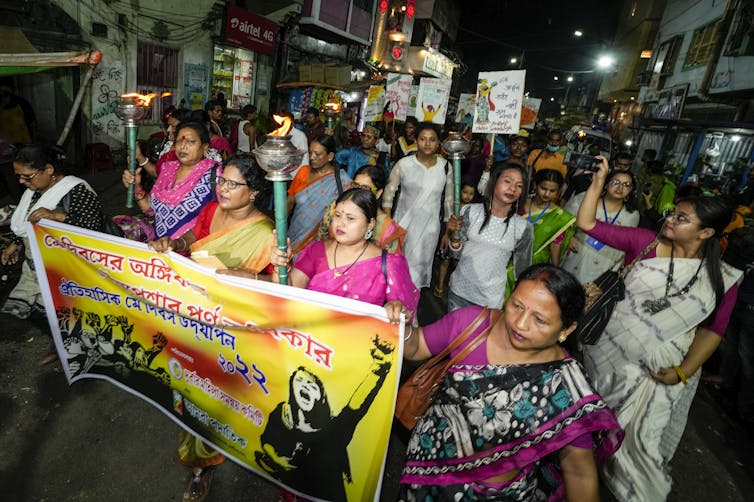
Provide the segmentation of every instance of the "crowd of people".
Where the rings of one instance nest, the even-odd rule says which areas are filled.
[[[597,154],[590,170],[567,165],[563,134],[553,128],[538,145],[527,131],[493,140],[468,133],[472,148],[462,163],[462,209],[454,215],[454,169],[442,152],[445,129],[410,118],[385,138],[382,124],[367,124],[361,132],[326,127],[317,109],[306,110],[294,138],[308,153],[288,188],[289,249],[277,249],[270,212],[270,185],[250,151],[261,142],[256,107],[244,107],[241,120],[223,128],[223,106],[213,100],[201,111],[172,110],[165,118],[166,134],[156,149],[142,144],[136,153],[137,172],[122,171],[123,187],[133,186],[142,224],[150,228],[141,234],[157,252],[173,251],[200,259],[215,258],[220,273],[277,282],[281,267],[288,267],[288,284],[383,306],[391,323],[405,322],[405,359],[422,360],[441,351],[470,326],[480,343],[442,380],[437,397],[412,432],[400,489],[400,500],[597,500],[599,478],[619,500],[665,500],[672,484],[667,468],[678,444],[701,373],[700,367],[719,347],[734,311],[740,350],[724,345],[728,360],[747,350],[741,364],[741,384],[726,365],[721,375],[728,386],[741,387],[741,406],[754,412],[754,389],[750,342],[739,327],[751,316],[751,261],[725,259],[725,236],[752,240],[745,227],[732,233],[733,209],[727,198],[705,196],[697,186],[674,187],[650,151],[640,162],[623,151],[609,159]],[[18,151],[13,168],[25,191],[11,225],[17,239],[1,253],[3,265],[25,259],[22,279],[2,309],[24,319],[44,310],[31,263],[23,222],[45,218],[103,231],[103,214],[96,195],[82,179],[62,174],[60,157],[52,149],[31,145]],[[576,328],[585,305],[584,285],[602,273],[636,260],[625,279],[626,291],[596,345],[563,344]],[[224,458],[194,436],[184,435],[179,451],[181,460],[193,470],[183,500],[200,500],[208,491],[213,469]],[[420,327],[420,295],[440,296],[446,315]]]

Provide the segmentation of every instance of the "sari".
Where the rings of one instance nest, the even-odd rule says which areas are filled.
[[[653,314],[645,313],[641,305],[644,301],[657,299],[664,294],[669,261],[666,257],[652,257],[638,261],[625,279],[625,298],[617,303],[613,314],[597,344],[584,346],[584,365],[597,390],[615,412],[626,434],[622,448],[607,463],[602,473],[604,482],[619,501],[657,501],[666,499],[671,489],[671,478],[667,470],[684,430],[701,371],[689,376],[687,385],[666,385],[653,379],[649,372],[681,364],[694,338],[697,327],[715,311],[715,295],[705,268],[701,269],[698,279],[686,294],[672,298],[668,308]],[[626,239],[644,245],[655,236],[644,229],[625,228],[617,232],[608,225],[598,224],[589,234],[618,248],[623,247],[602,230],[606,227]],[[674,259],[673,293],[683,288],[699,268],[700,259]],[[727,292],[741,276],[742,272],[723,263],[722,274]],[[627,260],[632,258],[626,248]]]
[[[212,175],[212,169],[219,169],[219,164],[208,158],[203,158],[183,180],[176,182],[177,172],[180,166],[180,161],[169,161],[164,163],[161,171],[150,194],[150,205],[155,215],[155,230],[157,238],[168,236],[172,239],[176,239],[194,227],[196,219],[202,207],[213,198]]]
[[[194,232],[198,239],[189,247],[193,257],[200,253],[215,257],[226,267],[230,269],[242,269],[255,273],[259,273],[268,265],[271,251],[275,244],[273,234],[274,224],[266,215],[259,214],[247,220],[208,235],[204,232],[198,233],[200,222],[207,224],[202,226],[208,228],[216,212],[218,206],[217,202],[210,202],[200,213]]]
[[[485,342],[460,364],[454,366],[443,376],[435,399],[414,427],[407,448],[406,461],[402,472],[399,501],[449,500],[478,500],[519,501],[563,500],[566,496],[557,456],[558,451],[571,444],[577,445],[590,436],[598,465],[603,463],[621,446],[622,432],[615,417],[601,397],[593,391],[579,363],[570,357],[543,363],[496,365],[487,363]],[[470,307],[451,314],[456,319],[438,321],[444,325],[458,331],[479,313],[478,308]],[[519,469],[512,479],[500,482],[484,482],[488,478]],[[431,350],[439,349],[438,338],[427,343]],[[451,341],[458,332],[442,335]],[[486,328],[487,320],[475,333]]]
[[[310,278],[307,289],[362,301],[380,306],[392,300],[401,301],[410,312],[415,312],[418,305],[419,293],[411,280],[407,261],[403,255],[383,252],[384,264],[382,256],[365,259],[352,264],[346,264],[335,269],[330,269],[325,252],[325,242],[315,241],[302,251],[293,265]]]
[[[543,263],[549,263],[551,258],[550,244],[557,240],[561,240],[560,244],[561,256],[563,256],[568,246],[569,241],[573,234],[573,226],[576,220],[575,216],[556,206],[548,209],[539,217],[533,216],[529,219],[533,225],[534,237],[532,256],[532,264]]]
[[[377,246],[391,253],[402,253],[406,232],[389,216],[383,212],[378,212],[374,229],[370,241]],[[331,227],[335,206],[335,200],[326,208],[317,236],[317,240],[333,239]]]
[[[307,184],[301,183],[309,174],[309,166],[305,166],[300,169],[291,185],[291,189],[297,188],[292,194],[290,189],[289,194],[295,196],[295,204],[288,229],[288,233],[291,243],[292,256],[296,256],[316,237],[324,214],[329,204],[339,196],[339,191],[334,172],[318,178]],[[343,170],[338,170],[343,188],[351,182],[351,178]]]

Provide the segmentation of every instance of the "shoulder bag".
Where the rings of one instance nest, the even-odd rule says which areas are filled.
[[[617,303],[625,298],[625,286],[624,279],[634,266],[638,262],[652,249],[657,245],[659,239],[655,239],[629,264],[622,267],[617,271],[611,269],[606,271],[594,280],[584,285],[586,299],[584,311],[579,320],[575,333],[582,344],[593,345],[597,343],[611,317]]]
[[[399,389],[396,402],[395,417],[410,431],[415,425],[418,419],[427,409],[433,400],[438,389],[441,380],[449,368],[456,364],[464,359],[485,340],[491,328],[500,316],[501,311],[484,308],[471,324],[443,350],[421,365]],[[469,338],[489,315],[489,326],[475,337],[470,343],[453,358],[448,359],[449,354]]]

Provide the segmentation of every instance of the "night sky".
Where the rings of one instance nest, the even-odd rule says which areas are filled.
[[[564,95],[567,75],[575,77],[572,85],[579,86],[596,77],[593,71],[598,54],[609,52],[622,2],[615,0],[581,0],[570,2],[566,0],[503,0],[473,1],[465,0],[462,4],[462,12],[456,45],[456,49],[468,69],[461,79],[461,92],[475,92],[478,71],[498,71],[518,68],[509,62],[511,57],[519,57],[524,52],[523,68],[527,70],[526,89],[532,97],[547,99]],[[580,39],[572,34],[577,28],[584,32]]]

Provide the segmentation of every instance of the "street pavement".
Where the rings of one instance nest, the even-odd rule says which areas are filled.
[[[169,418],[146,402],[103,380],[84,380],[69,386],[57,364],[39,366],[38,362],[53,346],[45,327],[0,314],[0,501],[179,501],[189,472],[178,463],[176,452],[179,428]],[[692,407],[689,423],[672,464],[674,488],[669,501],[750,501],[754,492],[754,432],[724,413],[718,404],[713,390],[702,385]],[[275,501],[279,497],[276,487],[231,461],[227,461],[217,469],[208,501]],[[406,440],[405,432],[394,428],[390,444],[380,500],[395,500]],[[124,194],[117,173],[107,172],[91,178],[92,185],[99,191],[110,214],[123,213]],[[429,295],[423,295],[422,306],[431,318],[439,311],[440,301]],[[0,285],[0,299],[4,299],[12,284],[3,281]],[[612,500],[606,492],[602,500]]]

